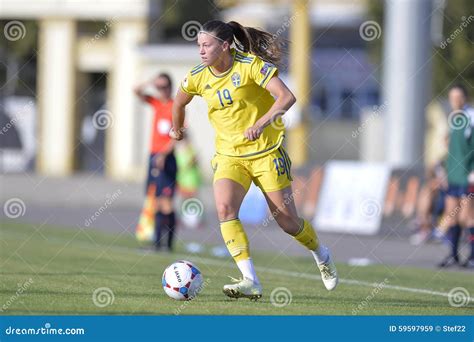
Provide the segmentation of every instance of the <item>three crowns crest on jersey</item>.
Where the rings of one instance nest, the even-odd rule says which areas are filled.
[[[239,87],[241,83],[241,79],[239,73],[235,72],[231,77],[232,82],[235,87]]]

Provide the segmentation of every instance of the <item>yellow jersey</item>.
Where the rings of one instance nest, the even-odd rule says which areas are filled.
[[[245,130],[253,125],[268,111],[275,101],[271,94],[265,88],[272,77],[278,74],[276,66],[263,60],[257,56],[232,49],[233,63],[230,69],[224,73],[217,75],[206,65],[200,64],[191,69],[181,84],[180,89],[187,94],[202,96],[208,104],[208,117],[216,133],[216,154],[242,158],[256,158],[271,152],[280,146],[284,137],[284,126],[280,117],[272,124],[267,126],[259,138],[254,141],[247,140],[244,135]]]

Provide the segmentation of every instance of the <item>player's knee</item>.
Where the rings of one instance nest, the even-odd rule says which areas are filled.
[[[227,203],[218,203],[216,207],[218,216],[221,221],[225,220],[229,220],[237,217],[237,209],[235,208],[231,205]]]

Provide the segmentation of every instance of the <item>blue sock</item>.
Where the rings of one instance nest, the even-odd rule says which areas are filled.
[[[469,259],[474,260],[474,227],[470,227],[472,228],[469,228],[469,242],[471,250],[470,253]]]
[[[161,243],[162,233],[164,230],[164,226],[166,223],[166,215],[158,211],[155,215],[155,243],[156,247],[160,247]]]
[[[450,227],[446,235],[449,242],[449,245],[451,249],[451,255],[454,259],[458,260],[458,250],[459,242],[461,234],[461,228],[458,224],[454,226]]]
[[[168,214],[164,214],[165,220],[165,227],[167,231],[167,246],[169,250],[172,250],[174,233],[176,222],[175,214],[176,213],[172,212]]]

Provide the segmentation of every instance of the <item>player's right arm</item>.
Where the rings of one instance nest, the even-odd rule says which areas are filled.
[[[182,140],[184,131],[185,109],[186,105],[192,100],[193,97],[194,96],[184,92],[179,88],[173,103],[172,112],[172,116],[173,126],[170,132],[170,137],[177,140]]]
[[[186,76],[181,83],[176,96],[174,100],[172,111],[172,116],[173,126],[170,131],[170,137],[177,140],[182,140],[184,131],[185,109],[186,105],[191,101],[194,95],[200,95],[199,87],[198,86],[199,82],[196,81],[191,70]]]

